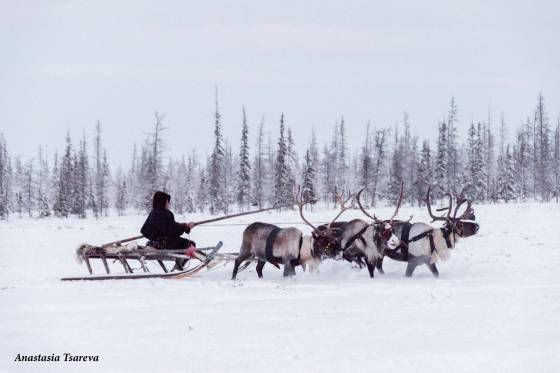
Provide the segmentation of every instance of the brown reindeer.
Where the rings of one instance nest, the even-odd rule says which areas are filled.
[[[240,264],[251,258],[256,258],[258,262],[256,269],[258,277],[262,279],[262,270],[267,261],[279,268],[280,263],[284,265],[284,277],[295,275],[295,266],[302,265],[305,269],[307,265],[314,267],[331,247],[335,246],[337,240],[331,228],[321,231],[317,230],[303,215],[303,208],[306,203],[303,199],[299,188],[293,193],[299,208],[300,215],[306,224],[310,225],[313,229],[311,236],[304,236],[300,230],[292,227],[282,228],[272,224],[258,222],[250,224],[243,232],[243,240],[239,254],[234,264],[232,279],[236,279]],[[345,202],[341,202],[341,212],[332,220],[331,225],[347,209]]]
[[[363,189],[357,193],[356,200],[362,212],[372,220],[371,224],[361,219],[355,219],[347,223],[344,227],[341,236],[341,248],[344,259],[356,263],[361,266],[364,260],[369,272],[370,277],[374,278],[374,269],[386,250],[392,250],[400,245],[400,241],[394,233],[394,219],[398,213],[403,197],[403,186],[401,183],[401,191],[395,211],[389,220],[380,220],[374,215],[370,215],[363,207],[360,200],[360,196],[363,191]],[[383,273],[381,268],[380,273]]]

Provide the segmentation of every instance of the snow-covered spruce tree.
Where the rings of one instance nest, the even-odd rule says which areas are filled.
[[[56,212],[54,210],[54,206],[56,203],[58,195],[58,188],[60,175],[58,151],[56,149],[53,158],[53,168],[49,182],[49,193],[48,197],[51,202],[53,212],[56,216]],[[88,203],[90,200],[88,198]]]
[[[372,186],[371,188],[373,169],[372,148],[371,143],[370,126],[370,122],[368,122],[364,141],[360,154],[359,168],[358,172],[359,176],[359,181],[360,189],[364,187],[364,200],[369,202]]]
[[[274,170],[274,206],[280,207],[293,204],[293,191],[290,186],[290,174],[288,162],[288,150],[285,135],[284,115],[282,112],[280,120],[280,133],[278,141],[278,149],[276,155],[276,160]]]
[[[38,156],[39,168],[37,178],[37,209],[39,217],[47,217],[51,215],[50,206],[48,197],[48,193],[50,180],[50,175],[49,164],[46,157],[43,152],[41,146],[39,149]]]
[[[20,218],[21,218],[23,213],[24,207],[23,195],[21,191],[18,190],[15,194],[15,210]]]
[[[97,214],[94,213],[96,217],[99,215],[103,215],[107,216],[107,210],[109,205],[108,196],[108,190],[110,183],[110,176],[108,162],[106,154],[106,150],[102,147],[101,134],[101,125],[100,121],[97,121],[96,126],[94,142],[95,160],[94,181],[95,189],[94,193],[95,199],[95,204],[97,207]],[[156,120],[158,115],[156,111]]]
[[[535,165],[535,190],[538,196],[545,201],[549,200],[552,193],[552,187],[551,172],[552,164],[551,160],[552,156],[551,131],[544,104],[544,97],[539,93],[537,106],[535,110],[534,123],[535,132],[534,143]]]
[[[185,208],[185,212],[190,213],[194,213],[196,210],[196,199],[195,199],[197,180],[198,182],[197,170],[200,166],[198,162],[197,152],[194,149],[189,156],[187,162],[187,180],[185,184],[186,185]]]
[[[24,206],[25,211],[26,211],[28,216],[32,218],[32,212],[35,208],[37,200],[37,195],[35,181],[35,173],[33,159],[29,159],[24,165],[23,176],[23,185],[22,191]]]
[[[467,147],[467,161],[463,183],[470,197],[478,201],[484,201],[487,195],[486,174],[484,155],[484,129],[482,124],[480,123],[476,126],[472,122],[468,130]]]
[[[105,195],[100,202],[100,206],[105,216],[108,216],[109,199],[108,195],[109,191],[108,190],[110,183],[111,177],[110,172],[110,168],[108,163],[108,159],[106,150],[104,149],[103,155],[102,172],[102,176],[105,181],[103,182],[104,186]]]
[[[237,175],[237,194],[236,198],[238,206],[242,209],[249,208],[251,191],[251,167],[249,157],[249,141],[248,137],[249,133],[245,108],[243,107],[242,113],[243,115],[242,124],[241,139],[239,155],[239,169]]]
[[[317,141],[315,130],[316,129],[312,128],[311,140],[309,146],[311,161],[312,166],[315,171],[315,177],[314,184],[316,187],[317,200],[320,196],[320,193],[318,185],[319,181],[319,177],[318,173],[320,169],[319,151]]]
[[[391,157],[391,164],[389,172],[389,182],[387,187],[386,196],[387,200],[395,204],[399,197],[400,193],[400,189],[401,183],[403,179],[403,155],[405,154],[404,149],[403,142],[399,139],[398,124],[396,124],[395,127],[394,142],[393,149]]]
[[[449,184],[448,181],[448,157],[449,153],[447,148],[448,146],[448,142],[447,138],[448,134],[447,125],[445,121],[441,121],[438,127],[438,133],[437,150],[435,162],[435,175],[434,175],[436,187],[434,191],[437,197],[441,197],[445,191]]]
[[[219,112],[218,101],[218,93],[216,87],[215,100],[214,129],[214,147],[210,159],[208,173],[208,184],[206,187],[209,191],[210,214],[215,214],[221,212],[225,212],[227,209],[227,187],[225,184],[225,153],[224,142],[221,129],[221,116]]]
[[[492,200],[496,187],[495,185],[497,176],[496,175],[495,145],[495,137],[492,131],[492,123],[490,113],[489,115],[488,124],[484,126],[483,157],[484,161],[483,165],[485,178],[485,200]]]
[[[89,181],[89,175],[90,173],[88,160],[87,145],[85,136],[80,142],[80,147],[78,153],[74,155],[73,159],[74,179],[73,189],[72,191],[71,212],[81,218],[86,218],[86,210],[88,203],[87,199],[89,195],[88,189],[90,184]]]
[[[236,189],[236,181],[235,168],[236,161],[234,157],[232,148],[228,140],[224,141],[225,146],[224,169],[224,180],[225,194],[224,203],[225,203],[223,211],[224,213],[228,213],[231,206],[235,203]]]
[[[20,156],[16,156],[14,162],[14,195],[13,208],[20,218],[21,217],[25,208],[24,205],[23,190],[25,189],[24,182],[24,173],[22,161]]]
[[[274,206],[275,202],[275,174],[276,152],[276,148],[273,143],[271,130],[268,134],[266,149],[265,151],[266,155],[266,166],[265,170],[266,170],[264,181],[265,179],[265,192],[266,200],[270,206]]]
[[[141,164],[142,165],[141,157],[138,154],[138,148],[136,143],[133,145],[133,149],[131,157],[131,165],[127,177],[127,182],[129,194],[129,205],[140,211],[145,209],[144,200],[144,193]]]
[[[321,175],[322,195],[324,200],[336,203],[336,194],[338,190],[338,176],[337,174],[339,169],[338,165],[339,153],[339,127],[337,121],[335,125],[332,139],[330,145],[324,145],[323,154],[323,158],[321,162]]]
[[[332,193],[334,193],[333,173],[332,166],[330,162],[330,154],[328,146],[324,144],[322,153],[322,157],[320,161],[320,171],[319,175],[321,188],[320,190],[323,201],[328,201],[331,199]]]
[[[499,179],[505,157],[505,153],[507,132],[507,127],[505,121],[503,111],[500,120],[500,126],[498,132],[498,144],[496,166],[495,164],[496,169],[495,182],[490,192],[490,200],[495,201],[498,199]],[[515,160],[516,156],[516,151],[515,147],[512,147],[512,159]],[[517,180],[516,183],[517,186]]]
[[[119,167],[116,174],[115,181],[116,186],[115,207],[119,216],[122,216],[126,210],[128,206],[128,198],[127,183],[122,169]]]
[[[287,152],[288,178],[288,182],[289,186],[292,191],[296,184],[296,174],[298,174],[299,167],[297,154],[295,148],[295,142],[293,138],[291,129],[289,127],[287,130]]]
[[[560,118],[559,118],[554,134],[554,140],[553,163],[553,181],[554,179],[553,194],[558,204],[560,197]]]
[[[374,155],[374,166],[372,176],[371,206],[375,206],[376,200],[379,194],[379,187],[382,183],[382,179],[386,166],[385,166],[387,155],[386,146],[387,148],[387,139],[390,129],[385,128],[375,131],[375,137],[373,153]]]
[[[348,190],[352,192],[357,191],[362,188],[360,170],[360,164],[361,158],[359,152],[354,149],[350,157],[349,168],[349,178],[348,182],[349,188]],[[364,197],[364,201],[365,200],[370,197]]]
[[[175,183],[170,182],[177,177],[175,167],[175,163],[171,157],[169,157],[167,162],[167,166],[164,166],[162,170],[161,175],[160,185],[161,185],[160,189],[168,194],[175,195]],[[175,197],[173,203],[175,207],[177,202]]]
[[[66,137],[66,145],[63,157],[60,163],[58,175],[58,181],[56,189],[56,197],[53,209],[57,217],[68,217],[71,210],[71,202],[72,192],[74,189],[74,185],[73,154],[73,150],[69,131]]]
[[[256,147],[252,171],[253,169],[253,186],[251,194],[252,196],[252,203],[260,208],[263,208],[265,200],[265,178],[266,180],[265,162],[264,125],[264,118],[262,118],[259,129],[256,141]]]
[[[446,146],[447,156],[447,189],[454,192],[458,192],[458,185],[461,167],[460,166],[456,124],[458,121],[458,110],[453,96],[451,100],[449,112],[447,120],[447,134],[446,138],[447,142]]]
[[[336,188],[339,193],[346,192],[349,188],[349,154],[347,141],[346,136],[346,132],[345,121],[343,115],[341,118],[339,128],[338,147],[337,151],[336,166]]]
[[[517,177],[516,180],[516,188],[519,198],[524,201],[531,196],[532,186],[531,170],[532,164],[532,154],[530,142],[530,126],[526,123],[522,128],[518,130],[514,147],[514,164]]]
[[[424,140],[420,156],[420,160],[418,166],[416,177],[414,184],[414,195],[416,199],[419,207],[423,204],[429,186],[433,184],[433,180],[432,159],[431,152],[428,140]]]
[[[208,187],[209,189],[208,181],[207,170],[210,170],[211,164],[211,159],[209,158],[206,163],[207,163],[206,167],[200,166],[198,171],[199,175],[198,179],[199,181],[196,192],[196,209],[201,212],[205,211],[209,204],[209,200]]]
[[[505,152],[507,133],[507,127],[504,116],[503,112],[502,112],[500,121],[499,138],[499,150],[498,156],[502,156],[502,158],[505,154]]]
[[[408,113],[404,111],[403,120],[403,135],[401,140],[402,146],[402,178],[404,182],[404,200],[411,204],[416,203],[415,192],[415,188],[414,184],[416,180],[416,175],[418,167],[418,159],[417,155],[418,151],[418,139],[416,136],[412,136],[410,126]]]
[[[164,173],[162,163],[162,156],[165,144],[163,137],[163,132],[167,129],[163,124],[164,117],[166,116],[156,111],[154,113],[155,120],[154,121],[153,130],[147,141],[141,157],[141,168],[143,191],[143,208],[148,211],[152,208],[152,199],[153,193],[162,187]]]
[[[9,215],[9,185],[10,181],[9,166],[10,160],[7,149],[6,145],[6,141],[3,133],[0,133],[0,219],[7,219]]]
[[[310,149],[309,148],[306,152],[304,160],[304,165],[302,179],[303,177],[302,190],[302,196],[305,201],[313,205],[318,201],[318,197],[317,188],[315,184],[316,180],[316,171],[314,167]]]
[[[502,161],[502,167],[499,172],[497,183],[498,198],[505,201],[507,203],[510,201],[515,200],[517,194],[515,190],[515,171],[513,157],[510,151],[510,145],[507,145],[506,152]]]
[[[172,185],[172,194],[174,197],[174,207],[175,211],[179,214],[183,214],[185,212],[186,208],[187,197],[189,189],[190,176],[188,172],[187,162],[184,155],[183,155],[180,162],[173,164],[173,167],[169,168],[170,181]]]

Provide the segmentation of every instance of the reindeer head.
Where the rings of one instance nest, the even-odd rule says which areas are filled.
[[[473,221],[476,219],[474,211],[472,207],[472,201],[467,201],[463,191],[459,194],[455,194],[456,206],[452,217],[451,214],[453,207],[453,197],[450,192],[443,195],[449,197],[449,205],[447,208],[439,209],[438,211],[447,210],[447,215],[436,216],[432,213],[430,201],[431,189],[431,185],[427,192],[426,201],[427,209],[433,221],[431,222],[440,220],[445,222],[445,226],[460,237],[468,237],[476,234],[479,229],[479,225]],[[467,204],[465,211],[457,218],[458,209],[466,202]]]
[[[400,240],[394,233],[397,226],[402,223],[402,221],[394,220],[398,213],[403,197],[403,182],[401,182],[399,199],[398,199],[395,211],[389,220],[380,220],[374,215],[370,215],[365,209],[361,203],[360,196],[364,189],[360,190],[357,195],[356,200],[361,211],[368,217],[373,220],[370,224],[374,227],[375,231],[376,243],[379,247],[388,248],[392,250],[401,244]]]
[[[342,194],[337,194],[337,199],[340,205],[340,211],[330,223],[324,226],[316,227],[305,218],[303,214],[303,206],[309,202],[303,200],[299,185],[294,193],[296,201],[298,205],[300,215],[303,221],[313,229],[311,234],[313,239],[312,252],[312,256],[317,259],[321,259],[324,257],[334,257],[340,251],[341,245],[341,236],[342,230],[340,226],[335,222],[346,210],[350,208],[347,204],[354,196],[349,195],[345,201]]]

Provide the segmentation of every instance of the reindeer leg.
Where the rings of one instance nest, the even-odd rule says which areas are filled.
[[[263,268],[266,263],[265,261],[261,261],[259,260],[256,267],[256,271],[259,278],[263,278],[263,276],[262,272]]]
[[[365,266],[366,264],[363,259],[365,257],[361,256],[357,256],[355,261],[358,265],[360,269],[363,268],[364,264]]]
[[[236,258],[232,275],[232,280],[235,280],[237,275],[237,274],[240,264],[251,257],[251,253],[247,253],[243,255],[241,254]]]
[[[292,262],[293,259],[291,257],[287,257],[289,258],[284,259],[284,271],[283,276],[286,277],[290,277],[295,275],[295,270],[293,265]]]
[[[435,263],[430,264],[428,261],[427,263],[426,263],[428,267],[432,273],[436,278],[439,277],[439,272],[435,264]]]
[[[415,269],[418,265],[419,263],[414,259],[410,259],[407,266],[405,275],[407,276],[405,277],[411,277]]]
[[[377,259],[376,267],[378,271],[380,274],[384,274],[384,271],[382,267],[383,263],[383,257]]]
[[[368,260],[366,262],[370,277],[370,278],[374,278],[374,268],[376,267],[374,266],[375,265]]]

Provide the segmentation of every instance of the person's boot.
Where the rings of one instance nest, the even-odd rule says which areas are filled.
[[[175,264],[175,265],[172,270],[172,271],[176,270],[178,271],[182,271],[184,270],[184,266],[187,261],[187,259],[176,259]]]

